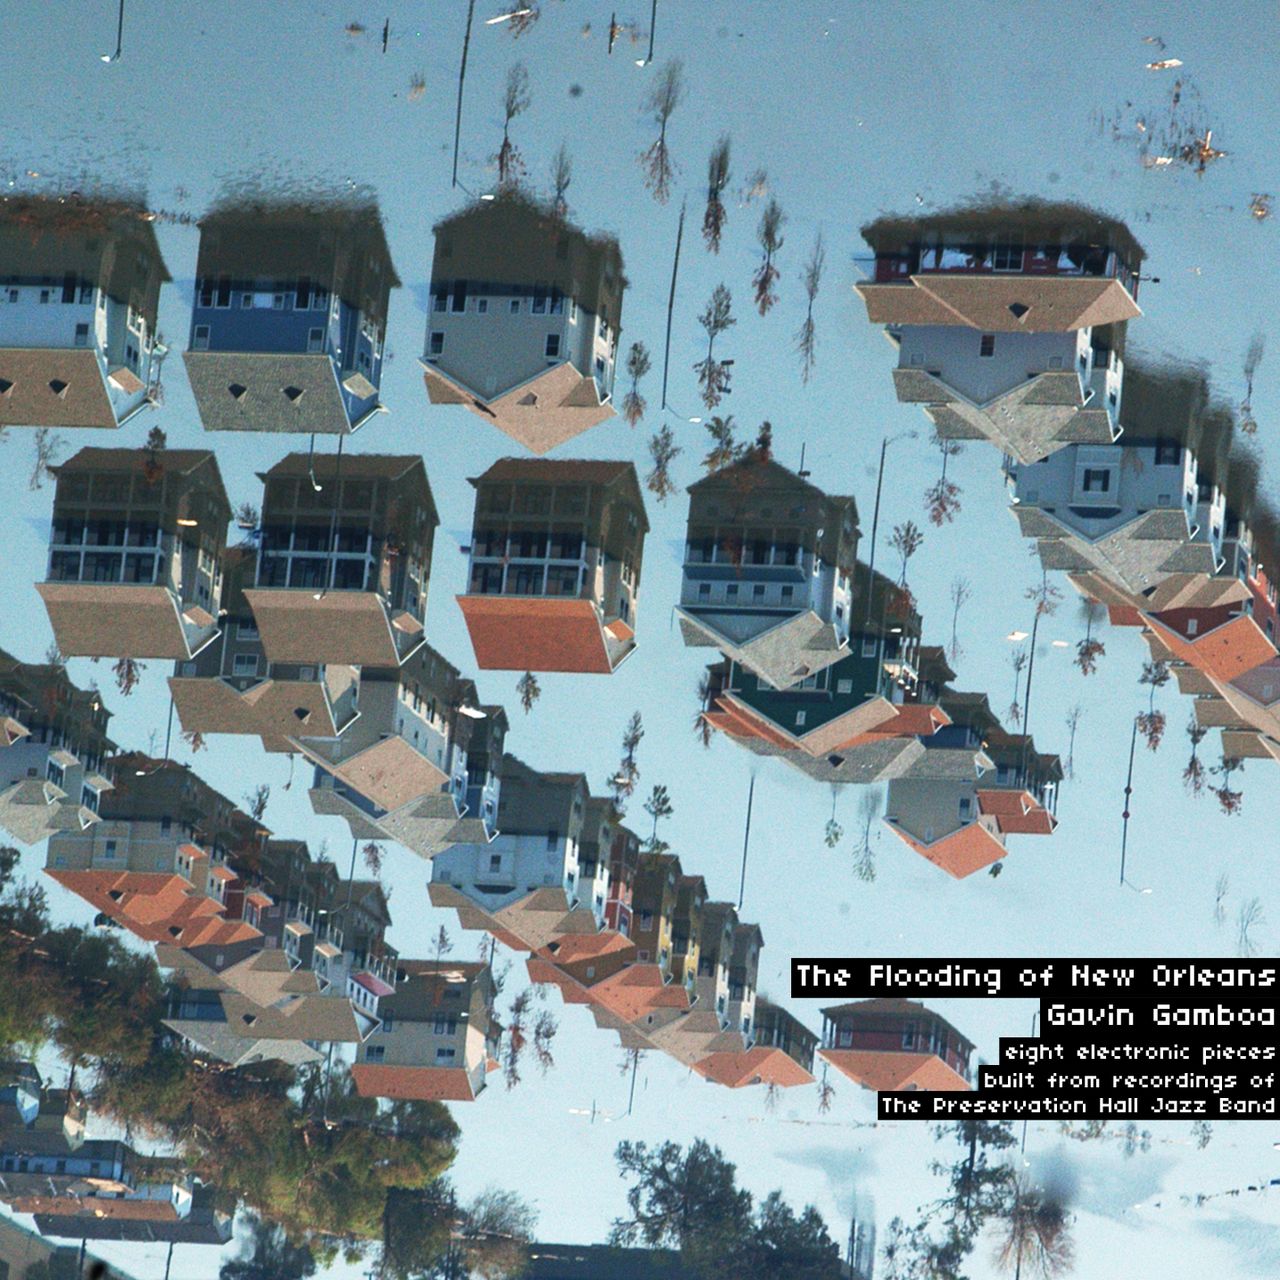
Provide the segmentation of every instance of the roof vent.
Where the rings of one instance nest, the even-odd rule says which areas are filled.
[[[1030,308],[1026,305],[1019,302],[1010,303],[1008,308],[1011,313],[1016,319],[1021,320],[1029,312]]]
[[[176,939],[182,935],[182,927],[175,925],[171,925],[168,929],[169,935]]]
[[[293,385],[282,388],[283,395],[291,402],[295,404],[299,402],[305,393],[303,389]]]
[[[235,400],[239,401],[243,399],[247,393],[247,389],[244,385],[236,383],[228,384],[228,392]]]
[[[242,1018],[243,1022],[248,1026],[252,1026],[256,1023],[257,1017],[254,1013],[243,1013]]]
[[[518,403],[523,406],[536,406],[538,402],[538,398],[536,393],[530,392],[519,399]]]
[[[60,398],[65,398],[65,394],[68,388],[68,383],[60,379],[53,379],[49,381],[48,386],[52,393]]]
[[[113,901],[118,902],[122,900],[124,895],[122,891],[117,889],[114,889],[109,891],[108,895]]]
[[[14,385],[13,381],[5,378],[0,378],[0,395],[9,395]]]
[[[827,757],[827,761],[832,768],[838,768],[844,763],[844,757],[837,754],[832,754]]]
[[[311,709],[304,707],[296,707],[293,713],[296,719],[305,724],[311,719]]]

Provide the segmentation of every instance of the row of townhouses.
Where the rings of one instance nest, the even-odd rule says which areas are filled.
[[[184,368],[205,430],[350,435],[387,410],[380,397],[391,291],[399,286],[378,207],[369,202],[248,199],[222,202],[202,218]],[[613,395],[625,277],[617,239],[575,228],[557,209],[513,190],[474,203],[436,224],[422,367],[430,403],[462,406],[538,454],[614,416]],[[147,208],[127,201],[88,202],[75,196],[8,199],[0,209],[0,426],[115,428],[164,399],[161,372],[167,348],[156,335],[161,290],[170,280]]]

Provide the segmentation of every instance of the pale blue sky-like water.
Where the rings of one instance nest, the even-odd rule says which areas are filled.
[[[630,283],[622,311],[622,349],[638,338],[660,353],[680,196],[690,199],[672,342],[670,404],[696,414],[697,312],[721,279],[734,291],[738,321],[723,346],[736,360],[731,408],[745,432],[770,419],[778,458],[830,491],[855,493],[867,537],[882,435],[916,430],[890,449],[880,532],[923,513],[921,495],[938,470],[924,415],[894,398],[891,353],[852,290],[861,224],[883,211],[929,211],[978,194],[1008,192],[1083,201],[1126,219],[1150,256],[1130,351],[1203,360],[1225,398],[1240,401],[1244,352],[1259,330],[1274,349],[1279,226],[1250,216],[1252,197],[1280,190],[1280,109],[1269,92],[1278,53],[1274,5],[888,3],[659,0],[655,59],[682,58],[689,92],[669,124],[678,195],[662,207],[644,191],[637,159],[653,133],[639,109],[654,72],[634,66],[646,42],[604,51],[611,4],[545,0],[542,22],[520,41],[485,21],[498,6],[479,0],[466,87],[459,177],[474,192],[492,186],[503,80],[513,60],[527,62],[533,102],[512,132],[541,188],[562,140],[573,154],[572,217],[619,235]],[[884,833],[874,884],[854,879],[847,854],[823,847],[829,789],[718,740],[705,752],[690,731],[704,651],[685,649],[673,624],[685,511],[683,493],[664,507],[650,500],[637,654],[610,678],[546,676],[532,716],[520,714],[512,674],[480,673],[480,694],[511,709],[510,749],[540,769],[583,770],[598,790],[614,767],[626,717],[642,711],[641,788],[667,783],[676,808],[664,836],[720,899],[737,892],[747,785],[756,771],[755,804],[744,913],[764,929],[761,990],[783,1000],[792,954],[1233,955],[1235,909],[1256,895],[1274,920],[1280,768],[1253,760],[1243,772],[1244,813],[1229,819],[1181,786],[1187,704],[1170,685],[1157,695],[1171,726],[1163,747],[1137,758],[1129,873],[1150,895],[1116,884],[1121,793],[1144,646],[1134,631],[1108,629],[1099,673],[1085,680],[1053,641],[1083,636],[1072,595],[1042,627],[1031,728],[1042,748],[1065,752],[1068,709],[1085,709],[1053,839],[1015,838],[1002,876],[953,882]],[[7,0],[0,51],[0,182],[12,192],[135,187],[158,209],[199,215],[229,182],[378,194],[402,288],[392,296],[382,397],[391,410],[352,441],[358,451],[423,453],[440,513],[428,624],[430,642],[470,674],[474,657],[453,596],[463,587],[474,475],[515,447],[463,410],[428,405],[419,370],[434,223],[464,198],[449,187],[454,102],[465,2],[329,5],[284,0],[128,1],[123,59],[107,66],[117,11],[109,0]],[[549,994],[561,1022],[552,1072],[454,1109],[463,1134],[454,1176],[465,1195],[491,1183],[516,1188],[539,1207],[541,1239],[599,1240],[625,1204],[611,1154],[621,1137],[719,1143],[751,1190],[815,1203],[841,1238],[856,1197],[884,1223],[933,1195],[932,1141],[921,1125],[867,1126],[873,1099],[845,1082],[824,1116],[812,1088],[787,1093],[771,1113],[760,1090],[724,1091],[651,1054],[642,1068],[632,1117],[615,1037]],[[1272,1124],[1222,1125],[1207,1151],[1195,1151],[1183,1125],[1153,1125],[1152,1151],[1124,1161],[1115,1144],[1074,1145],[1033,1124],[1032,1160],[1069,1163],[1077,1182],[1077,1277],[1271,1276],[1280,1271],[1280,1217],[1274,1191],[1187,1205],[1179,1197],[1246,1186],[1280,1174]],[[1002,711],[1013,687],[1006,634],[1032,621],[1022,593],[1040,574],[1010,515],[997,452],[973,443],[949,466],[964,503],[954,524],[927,532],[911,571],[929,642],[950,638],[949,583],[963,572],[976,592],[960,616],[959,688],[987,690]],[[69,451],[83,444],[139,444],[157,423],[173,447],[214,447],[233,504],[260,498],[255,474],[302,440],[202,434],[182,369],[198,231],[162,221],[156,230],[175,283],[164,292],[159,326],[172,346],[164,407],[117,432],[65,432]],[[43,576],[51,487],[29,491],[30,434],[14,428],[0,447],[5,539],[0,565],[0,646],[37,660],[52,637],[31,583]],[[236,799],[262,779],[273,787],[267,823],[347,858],[346,826],[311,814],[302,781],[286,792],[287,762],[239,739],[215,738],[193,763],[212,784]],[[1228,154],[1205,172],[1142,166],[1134,120],[1158,121],[1173,75],[1183,76],[1185,109]],[[763,319],[749,305],[759,201],[743,208],[735,193],[758,167],[787,214],[779,305]],[[113,694],[108,665],[73,660],[71,677],[103,684],[116,739],[134,747],[165,731],[167,664],[151,661],[132,699]],[[387,861],[396,948],[413,955],[447,918],[426,903],[426,864],[393,846]],[[698,236],[707,152],[720,132],[732,134],[734,178],[722,253],[708,256]],[[819,228],[827,245],[814,379],[802,387],[792,338],[804,315],[799,270]],[[988,1056],[1030,1022],[1030,1002],[938,1002]],[[643,469],[657,412],[632,431],[619,418],[571,442],[556,456],[632,458]],[[1271,493],[1280,472],[1278,351],[1261,363],[1252,400]],[[162,1274],[164,1249],[119,1245],[100,1250],[144,1278]],[[677,480],[698,477],[703,428],[681,425]],[[217,1273],[213,1251],[179,1247],[173,1275],[198,1280]],[[1226,928],[1213,923],[1214,884],[1223,871],[1231,881]],[[88,920],[87,907],[48,885],[59,918]],[[647,25],[649,4],[634,0],[617,17]],[[1271,922],[1254,932],[1262,954],[1276,951]],[[1146,71],[1155,56],[1181,58],[1180,71]],[[852,830],[857,796],[844,795],[838,813]],[[816,1028],[817,1005],[790,1004]],[[660,366],[643,387],[656,407]],[[994,1274],[980,1248],[973,1274]]]

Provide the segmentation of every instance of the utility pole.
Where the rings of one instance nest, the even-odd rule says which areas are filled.
[[[460,131],[464,85],[475,4],[475,0],[469,0],[466,26],[459,73],[455,120],[455,130],[452,172],[452,187],[457,187],[458,183],[457,179]]]
[[[886,436],[882,441],[880,452],[878,476],[875,496],[868,571],[867,608],[865,621],[868,625],[871,620],[872,604],[874,593],[874,566],[883,477],[889,440]]]
[[[742,863],[740,881],[740,892],[737,906],[739,910],[742,908],[745,890],[745,879],[754,790],[755,774],[751,773],[744,836]]]
[[[670,348],[674,302],[687,201],[683,200],[679,216],[668,303],[664,352],[664,360],[661,409],[665,411],[667,407],[667,394]]]

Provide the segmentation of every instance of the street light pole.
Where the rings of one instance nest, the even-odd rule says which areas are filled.
[[[744,840],[738,906],[738,910],[742,908],[745,890],[745,881],[754,789],[755,776],[753,772],[750,781],[744,835]]]
[[[669,365],[669,357],[674,303],[686,208],[686,202],[682,201],[678,224],[668,302],[666,327],[662,389],[662,408],[665,412],[667,406],[667,392]]]
[[[466,26],[459,74],[455,118],[455,130],[452,172],[452,186],[456,187],[458,183],[457,177],[463,93],[468,54],[475,4],[475,0],[469,0]]]
[[[117,43],[114,53],[100,55],[100,61],[109,64],[119,60],[122,54],[122,42],[125,0],[119,0],[117,31]]]

